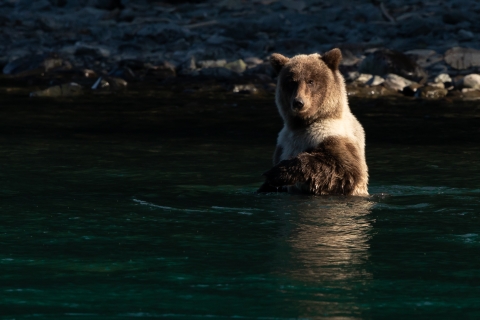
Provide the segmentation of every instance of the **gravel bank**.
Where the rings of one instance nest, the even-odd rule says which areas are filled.
[[[341,47],[344,57],[341,67],[347,81],[350,95],[375,97],[387,95],[410,96],[428,99],[454,98],[471,100],[480,98],[480,22],[480,2],[474,1],[354,1],[277,0],[170,1],[88,0],[2,0],[0,4],[0,67],[3,72],[3,82],[14,81],[39,85],[50,90],[35,92],[32,96],[76,95],[89,90],[119,91],[133,82],[168,85],[173,83],[212,80],[224,85],[225,90],[254,93],[264,90],[272,91],[275,85],[274,76],[266,60],[274,51],[290,56],[300,53],[324,52],[334,47]]]

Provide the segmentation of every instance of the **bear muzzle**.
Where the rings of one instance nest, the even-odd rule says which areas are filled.
[[[295,111],[300,111],[304,108],[305,104],[303,99],[301,98],[294,98],[292,102],[292,109]]]

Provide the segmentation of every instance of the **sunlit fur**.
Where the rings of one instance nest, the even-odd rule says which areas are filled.
[[[355,159],[354,170],[350,172],[354,180],[352,188],[339,193],[354,195],[368,195],[367,187],[368,181],[368,170],[365,159],[365,136],[363,128],[351,112],[348,103],[344,80],[338,69],[338,65],[341,59],[341,53],[337,48],[326,53],[323,57],[318,54],[304,55],[298,55],[290,59],[278,54],[272,55],[272,65],[279,75],[276,93],[276,103],[279,112],[284,121],[284,126],[279,134],[277,142],[277,149],[274,156],[274,165],[278,165],[282,161],[297,157],[301,160],[302,174],[295,178],[293,172],[291,179],[299,181],[289,187],[290,192],[295,189],[314,194],[324,194],[337,193],[337,187],[329,189],[325,186],[316,186],[316,177],[309,177],[308,174],[322,175],[304,163],[305,154],[310,153],[320,160],[332,156],[323,154],[315,154],[315,149],[321,147],[326,138],[330,138],[328,148],[323,151],[337,154],[346,153],[344,158]],[[332,167],[319,166],[333,172],[346,166],[342,161],[337,161]],[[295,98],[304,101],[304,106],[299,110],[292,105]],[[338,177],[332,177],[330,184],[336,182],[347,186],[349,182],[338,182]],[[353,152],[347,151],[353,149],[349,146],[355,146]],[[303,180],[307,178],[308,183]]]

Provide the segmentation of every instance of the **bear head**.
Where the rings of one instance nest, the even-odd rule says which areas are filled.
[[[270,60],[271,64],[278,75],[278,80],[276,94],[276,103],[280,114],[284,120],[287,126],[293,129],[306,126],[322,119],[340,118],[343,112],[343,108],[347,105],[347,101],[344,80],[337,68],[342,58],[340,49],[333,49],[322,55],[317,54],[303,55],[299,55],[289,58],[277,53],[272,54]]]

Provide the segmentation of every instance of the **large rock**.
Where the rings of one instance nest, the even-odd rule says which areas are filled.
[[[473,49],[469,48],[455,47],[445,52],[445,61],[452,67],[456,69],[461,69],[459,70],[467,69],[471,67],[476,67],[480,66],[480,50]]]
[[[465,88],[480,89],[480,75],[478,74],[469,74],[463,78],[462,86]]]
[[[397,91],[401,91],[406,87],[412,84],[413,84],[413,82],[409,80],[395,74],[387,74],[386,78],[385,79],[384,86],[392,90]]]
[[[410,57],[403,53],[387,49],[380,49],[370,53],[360,64],[359,69],[359,73],[364,73],[383,76],[387,74],[396,74],[413,81],[418,82],[425,82],[427,78],[427,73]]]

